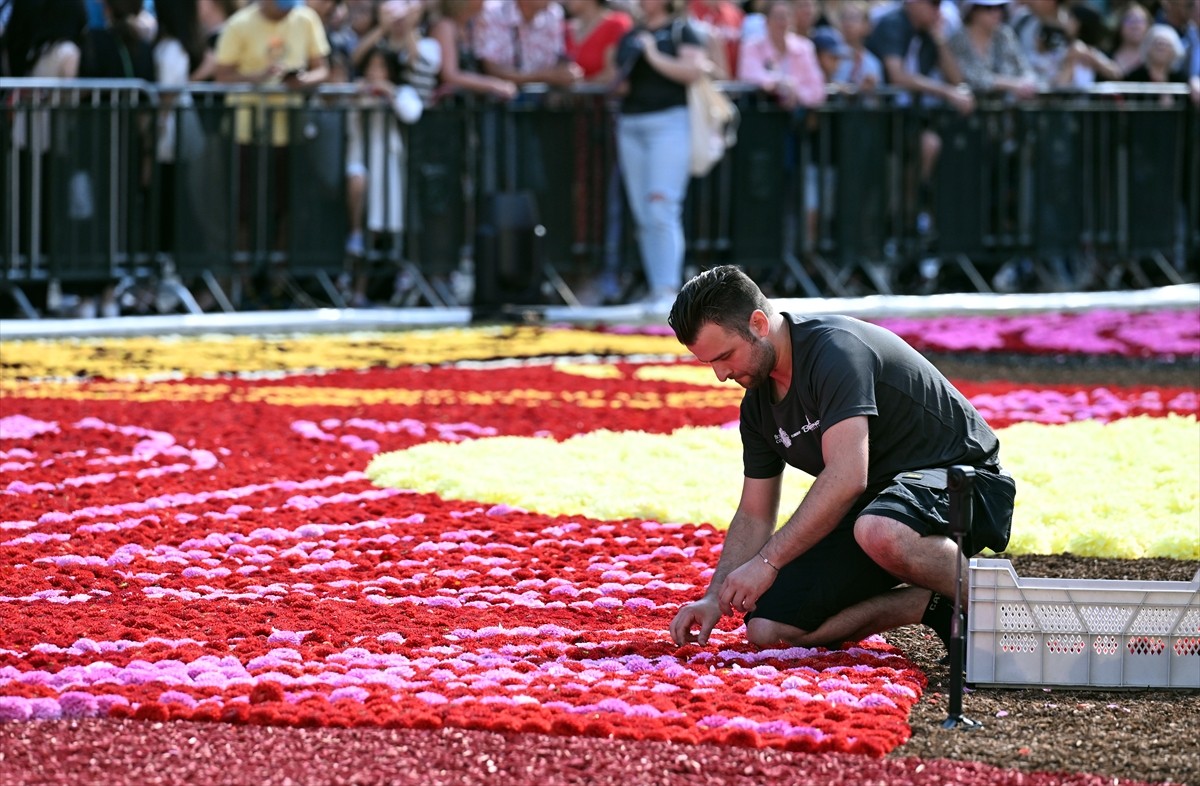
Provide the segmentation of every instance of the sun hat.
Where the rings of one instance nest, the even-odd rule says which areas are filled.
[[[960,16],[965,19],[975,7],[992,7],[1001,6],[1009,4],[1010,0],[960,0],[959,7]]]

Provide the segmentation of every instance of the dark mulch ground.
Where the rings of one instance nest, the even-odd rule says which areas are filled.
[[[943,731],[939,725],[947,716],[948,668],[938,663],[945,649],[923,626],[894,630],[887,638],[927,671],[930,679],[929,691],[910,718],[914,737],[894,755],[977,760],[1027,771],[1084,771],[1131,779],[1170,780],[1200,785],[1200,691],[1158,690],[1087,691],[1056,689],[981,689],[966,694],[963,713],[986,724],[980,731]],[[1200,367],[1194,362],[1167,364],[1146,361],[1078,360],[984,356],[934,356],[933,361],[950,379],[995,380],[1049,384],[1200,387]],[[1133,579],[1189,581],[1200,568],[1199,563],[1167,559],[1111,560],[1062,556],[1013,556],[1014,568],[1020,577]]]
[[[946,653],[940,641],[921,625],[894,630],[885,637],[927,672],[930,682],[925,696],[909,717],[914,736],[893,755],[973,760],[1024,771],[1066,771],[1100,773],[1118,778],[1200,784],[1200,690],[1158,690],[976,689],[964,694],[964,715],[985,725],[972,731],[944,730],[939,726],[948,716],[949,668],[937,662]],[[1169,559],[1115,560],[1060,556],[1012,556],[1015,571],[1021,577],[1134,579],[1187,581],[1194,577],[1200,564]]]

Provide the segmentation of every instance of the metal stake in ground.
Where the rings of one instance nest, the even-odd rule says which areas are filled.
[[[959,729],[970,730],[982,727],[982,723],[963,716],[962,704],[964,683],[963,619],[962,612],[962,586],[963,538],[970,533],[972,523],[973,501],[973,491],[976,474],[973,466],[957,465],[949,469],[947,477],[947,489],[949,497],[949,529],[957,545],[956,580],[950,634],[949,657],[951,671],[949,697],[949,715],[941,725],[945,729]]]

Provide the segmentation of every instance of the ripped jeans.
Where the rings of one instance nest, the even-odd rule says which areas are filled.
[[[619,115],[617,127],[617,141],[620,167],[628,201],[636,225],[638,245],[651,297],[677,293],[681,286],[685,247],[682,219],[682,207],[689,183],[690,138],[688,109],[685,105],[655,112]]]

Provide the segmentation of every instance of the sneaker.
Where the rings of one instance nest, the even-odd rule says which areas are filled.
[[[1019,287],[1017,264],[1014,261],[1003,265],[992,278],[992,286],[995,291],[999,293],[1014,293],[1018,291]]]
[[[647,316],[662,317],[669,315],[677,296],[677,292],[670,290],[662,290],[648,295],[641,303],[643,310]]]

